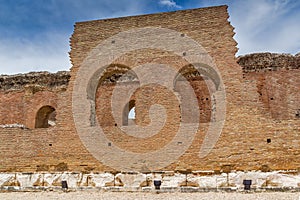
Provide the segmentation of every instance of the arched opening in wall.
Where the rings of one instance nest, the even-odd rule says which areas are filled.
[[[130,116],[128,116],[129,112],[134,106],[132,106],[133,102],[128,103],[130,100],[135,99],[133,91],[134,91],[138,88],[140,84],[137,75],[134,70],[127,66],[122,64],[111,64],[103,71],[97,72],[91,80],[93,80],[95,84],[91,84],[92,87],[96,87],[96,91],[95,96],[89,99],[94,99],[94,104],[95,112],[91,115],[90,119],[92,124],[97,120],[99,124],[103,127],[127,126],[129,122],[134,122],[134,119],[130,119],[134,116],[133,113],[135,109],[131,111]]]
[[[128,102],[125,106],[123,112],[123,121],[122,125],[125,126],[126,126],[134,124],[136,115],[135,110],[135,100],[132,100]]]
[[[189,122],[196,123],[194,122],[206,123],[214,120],[214,104],[215,100],[213,95],[216,90],[218,90],[220,82],[218,75],[213,68],[205,64],[198,63],[194,65],[190,64],[183,67],[179,70],[177,75],[174,80],[174,91],[178,93],[180,98],[181,106],[180,104],[182,116],[181,117],[181,121],[185,122]],[[187,87],[186,84],[188,82],[189,86],[192,87],[193,91],[196,96],[198,103],[199,109],[200,119],[196,119],[195,116],[198,116],[194,113],[199,111],[188,109],[188,105],[184,105],[184,103],[188,102],[191,94],[187,93],[188,89],[184,89]]]
[[[129,119],[134,120],[135,118],[135,107],[134,107],[129,111],[128,118]]]
[[[46,128],[57,125],[56,124],[56,113],[55,108],[54,108],[51,106],[42,106],[38,111],[36,115],[35,124],[35,128]]]

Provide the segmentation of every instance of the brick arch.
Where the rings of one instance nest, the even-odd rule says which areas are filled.
[[[29,98],[25,105],[25,123],[26,127],[31,128],[29,129],[34,129],[36,124],[36,116],[38,112],[42,107],[46,106],[50,106],[54,108],[58,114],[59,116],[59,112],[57,109],[57,105],[58,101],[57,96],[58,98],[58,94],[55,93],[50,91],[42,91],[35,94]]]
[[[130,67],[126,65],[117,63],[115,64],[111,64],[103,68],[101,68],[94,73],[91,78],[88,84],[87,91],[87,95],[89,100],[95,100],[95,94],[99,86],[106,84],[112,83],[115,84],[119,81],[125,82],[132,81],[138,81],[138,76],[134,73],[136,72],[132,71]],[[123,77],[124,73],[125,74],[127,75]]]
[[[138,76],[136,74],[129,66],[122,64],[110,64],[100,76],[100,81],[99,79],[98,85],[110,83],[123,82],[137,81],[138,80]]]
[[[110,102],[101,103],[101,99],[110,99],[112,94],[111,94],[117,84],[120,86],[133,83],[139,85],[138,77],[134,71],[128,66],[123,64],[114,63],[107,66],[96,71],[92,76],[88,84],[87,91],[87,96],[90,102],[91,106],[90,125],[94,126],[96,122],[96,115],[100,121],[103,116],[99,115],[99,110],[106,113],[111,113],[111,108],[105,107],[104,109],[103,105],[111,105]],[[111,120],[107,123],[111,125],[115,124],[122,124],[122,110],[121,110],[118,116],[121,118],[115,120],[117,121]],[[116,106],[123,109],[125,105],[121,104]],[[105,88],[105,92],[101,91]],[[104,97],[105,94],[110,95]]]
[[[182,121],[185,122],[195,122],[206,123],[212,121],[212,108],[214,103],[213,96],[214,92],[218,90],[220,86],[221,79],[218,74],[213,68],[206,64],[200,63],[195,64],[189,64],[184,66],[180,68],[176,76],[175,76],[173,84],[174,90],[177,93],[181,103]],[[183,105],[188,102],[189,96],[185,94],[186,92],[185,86],[185,82],[189,84],[192,88],[196,96],[198,103],[199,109],[199,114],[195,114],[198,110],[191,110],[187,109],[187,105]],[[197,119],[193,116],[199,116],[199,119]]]
[[[215,88],[209,88],[215,90],[220,90],[221,78],[217,71],[212,67],[206,64],[202,63],[192,63],[194,64],[189,64],[184,66],[180,68],[175,78],[174,79],[174,88],[177,81],[183,79],[190,80],[195,79],[201,77],[208,79],[210,79],[213,83]]]
[[[43,106],[37,111],[35,119],[35,128],[47,128],[51,126],[49,123],[49,120],[55,121],[56,113],[56,109],[53,107],[49,105],[45,105],[47,106]]]

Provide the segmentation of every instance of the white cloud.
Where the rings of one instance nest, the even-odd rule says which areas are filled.
[[[73,24],[77,21],[82,21],[105,18],[117,17],[129,15],[142,14],[147,9],[149,9],[143,1],[129,1],[125,0],[115,1],[108,0],[94,1],[81,1],[67,0],[63,1],[57,0],[52,0],[46,4],[38,2],[35,4],[25,4],[17,14],[12,14],[11,9],[5,9],[0,6],[0,16],[3,19],[10,19],[9,24],[13,26],[6,27],[6,22],[0,26],[0,30],[3,36],[0,37],[0,74],[9,74],[24,73],[32,71],[47,71],[54,72],[62,70],[69,70],[71,66],[68,53],[69,51],[69,39],[73,30]],[[19,3],[14,3],[13,8],[19,7]],[[29,27],[23,26],[24,22],[24,18]],[[38,30],[32,32],[32,26]],[[32,33],[28,35],[28,29]]]
[[[178,6],[174,0],[160,0],[159,3],[161,5],[170,7],[175,8],[182,8],[179,4]]]
[[[68,53],[69,49],[68,45],[68,36],[58,34],[54,33],[49,33],[49,34],[41,36],[36,40],[14,39],[10,39],[0,40],[0,74],[7,74],[26,73],[32,71],[47,71],[54,72],[64,70],[69,70],[71,66],[69,59]]]
[[[238,55],[249,53],[269,51],[272,52],[276,52],[295,53],[300,50],[300,26],[297,25],[300,18],[300,13],[293,13],[295,8],[299,7],[300,3],[292,0],[249,0],[247,1],[238,1],[230,5],[229,8],[231,16],[230,20],[235,28],[236,33],[235,38],[237,40],[239,49]]]

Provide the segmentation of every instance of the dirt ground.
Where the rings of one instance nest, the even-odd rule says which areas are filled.
[[[60,199],[67,200],[82,200],[80,199],[89,200],[107,200],[116,199],[120,200],[124,199],[129,200],[151,200],[155,199],[172,200],[210,200],[214,199],[219,200],[300,200],[300,192],[274,192],[252,193],[231,193],[219,192],[197,193],[160,193],[158,194],[154,192],[107,192],[85,191],[79,191],[75,192],[16,192],[12,192],[0,193],[0,200],[9,200],[13,199],[22,200],[45,200],[56,200]]]

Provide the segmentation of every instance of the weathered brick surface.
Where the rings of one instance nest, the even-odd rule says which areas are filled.
[[[252,54],[239,57],[238,63],[242,66],[244,72],[243,79],[250,85],[256,86],[256,94],[255,90],[251,93],[252,97],[258,97],[257,101],[262,102],[263,114],[270,115],[274,119],[280,120],[283,119],[297,119],[298,117],[300,97],[299,89],[300,85],[300,78],[299,74],[300,68],[300,56],[293,56],[289,54],[262,53],[260,54]]]
[[[237,51],[236,44],[233,38],[233,28],[228,21],[228,14],[225,6],[140,16],[76,23],[74,32],[71,38],[71,50],[70,55],[73,66],[70,73],[70,80],[65,82],[60,79],[53,81],[53,86],[46,81],[35,82],[28,78],[27,84],[15,81],[9,77],[1,79],[0,104],[0,124],[9,124],[20,123],[31,129],[9,128],[0,128],[0,171],[57,171],[61,170],[80,171],[106,171],[112,169],[98,161],[90,154],[80,140],[74,124],[72,105],[72,95],[78,73],[83,61],[89,53],[94,48],[107,38],[122,31],[144,27],[160,27],[175,30],[197,41],[213,59],[218,69],[226,90],[226,100],[222,103],[226,104],[226,119],[221,135],[212,151],[204,158],[199,158],[199,151],[209,125],[209,121],[213,119],[213,99],[208,91],[215,85],[201,76],[189,75],[187,77],[196,94],[200,111],[200,126],[190,147],[184,154],[165,169],[170,170],[223,170],[227,168],[239,170],[278,169],[298,169],[300,157],[300,119],[297,115],[300,103],[299,92],[300,87],[298,57],[289,56],[285,57],[269,54],[258,54],[245,58],[239,58],[240,67],[234,55]],[[160,64],[167,64],[178,70],[186,68],[189,63],[184,59],[169,52],[156,51],[152,49],[130,52],[115,60],[113,64],[124,67],[113,67],[104,72],[96,91],[95,104],[95,111],[96,119],[103,129],[107,138],[120,147],[138,153],[142,153],[152,151],[165,145],[173,138],[177,130],[181,119],[178,99],[176,94],[161,87],[143,87],[138,89],[130,99],[136,101],[136,124],[145,125],[150,124],[149,111],[151,105],[158,103],[165,107],[168,118],[163,128],[156,134],[146,140],[126,135],[121,131],[123,109],[117,110],[117,117],[113,118],[111,111],[111,98],[115,85],[115,80],[126,71],[142,64],[154,62]],[[53,106],[57,110],[56,126],[44,129],[34,129],[36,112],[42,107],[47,105]],[[138,81],[131,75],[118,86],[126,91],[130,85],[138,85]],[[180,81],[174,84],[175,91],[180,89]],[[121,99],[117,105],[121,108],[125,107]],[[122,155],[118,160],[122,166]],[[275,71],[270,63],[275,63]],[[82,110],[89,115],[90,111]],[[185,101],[185,97],[181,97],[181,101]]]

